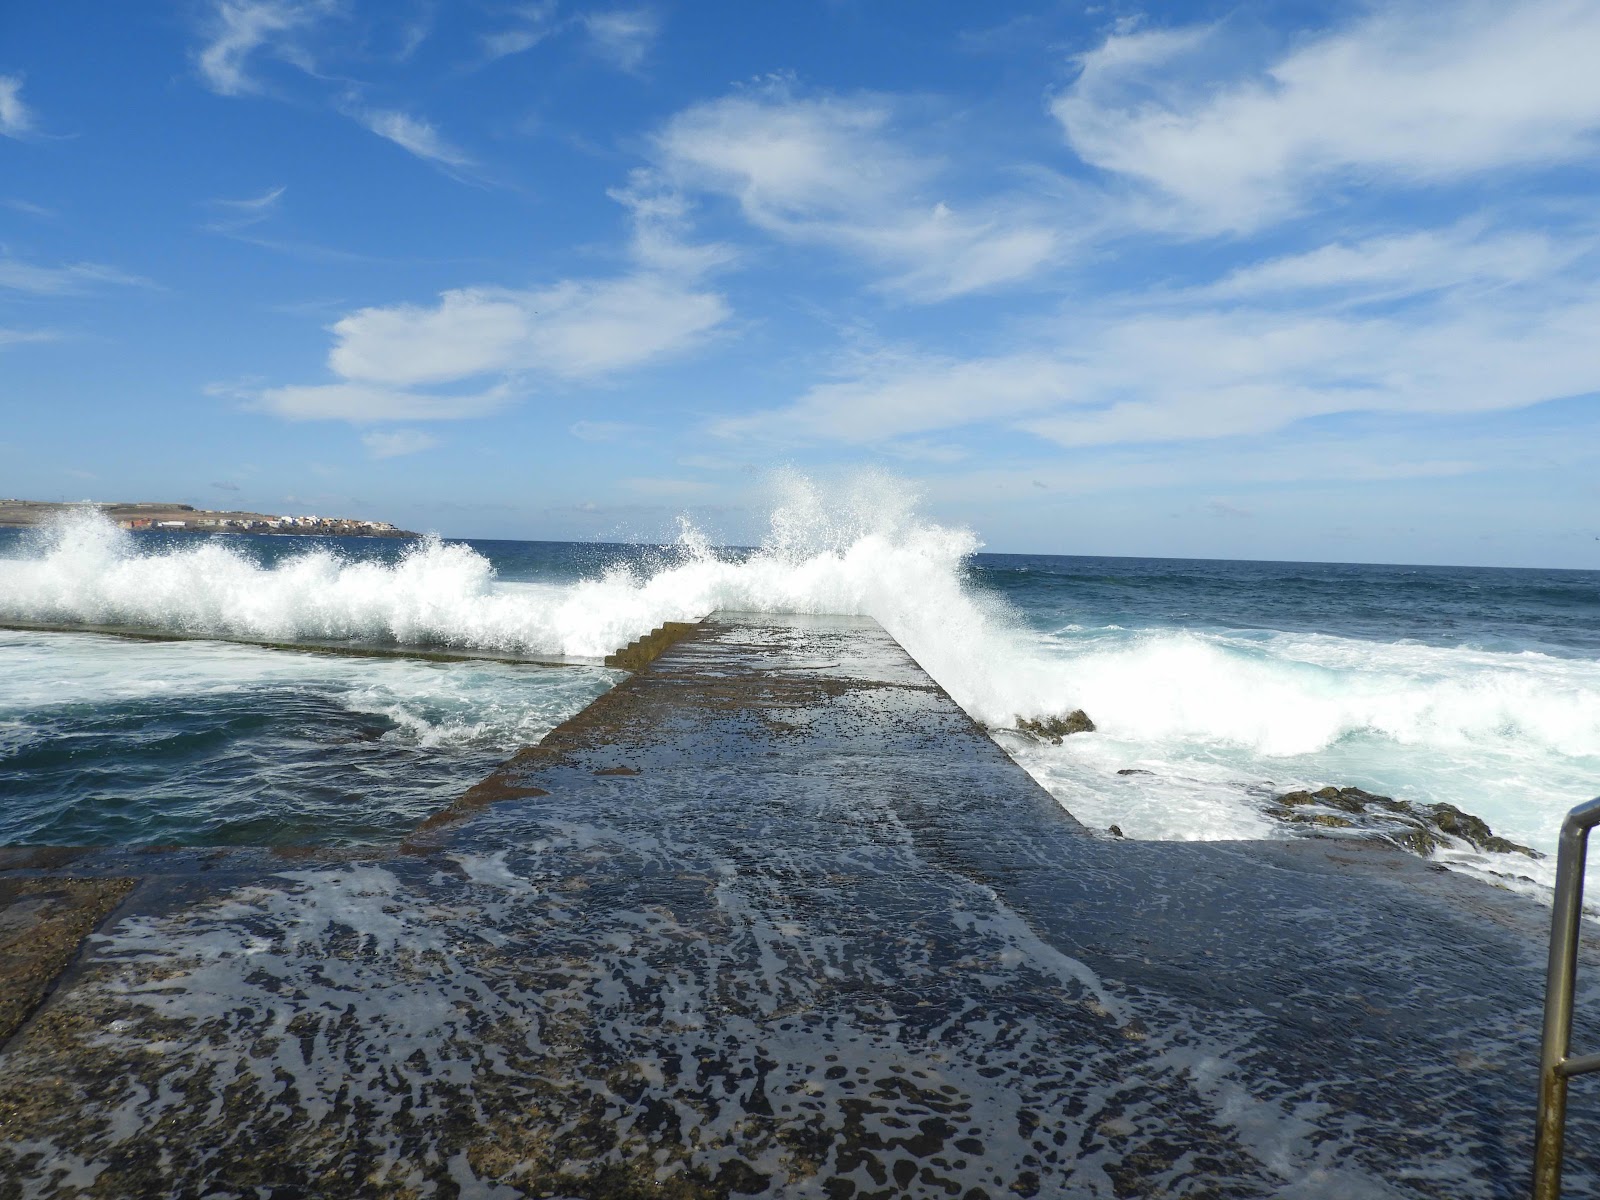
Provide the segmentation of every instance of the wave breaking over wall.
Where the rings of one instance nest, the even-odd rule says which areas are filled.
[[[668,621],[696,621],[716,610],[859,614],[875,618],[975,718],[1000,730],[1028,718],[1087,709],[1100,731],[1056,747],[1029,745],[1001,734],[1013,753],[1073,811],[1092,824],[1119,820],[1133,837],[1257,837],[1270,832],[1251,796],[1264,789],[1349,784],[1420,801],[1447,801],[1483,815],[1504,835],[1548,849],[1560,813],[1600,779],[1600,665],[1589,659],[1281,631],[1208,628],[1083,629],[1071,623],[1072,596],[1064,589],[1055,614],[1022,613],[969,577],[976,535],[919,517],[911,488],[894,478],[868,474],[830,489],[789,474],[757,549],[719,552],[687,521],[673,553],[656,562],[616,565],[592,578],[568,582],[502,580],[489,559],[467,545],[424,539],[394,562],[361,561],[315,546],[268,566],[221,538],[146,551],[135,537],[91,517],[63,522],[0,567],[0,619],[142,626],[160,630],[277,640],[347,639],[598,659]]]

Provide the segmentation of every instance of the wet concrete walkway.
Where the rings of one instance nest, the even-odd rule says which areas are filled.
[[[1092,838],[963,714],[877,626],[867,621],[721,614],[519,757],[389,858],[204,852],[88,855],[54,874],[141,879],[48,1002],[0,1054],[0,1197],[323,1197],[1076,1196],[1509,1197],[1525,1194],[1547,909],[1397,851],[1345,842],[1162,844]],[[1596,1195],[1600,1097],[1575,1083],[1568,1196]],[[1579,1006],[1600,1013],[1600,989],[1585,981]],[[1600,1029],[1583,1027],[1578,1048],[1600,1048]]]

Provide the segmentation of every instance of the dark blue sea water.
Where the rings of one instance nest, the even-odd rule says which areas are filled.
[[[1052,632],[1067,624],[1320,633],[1384,642],[1411,640],[1434,646],[1510,652],[1533,651],[1567,657],[1600,656],[1600,571],[1551,570],[1323,563],[1296,563],[978,554],[968,570],[975,586],[1001,591],[1034,626]]]
[[[1153,839],[1285,836],[1262,812],[1263,797],[1292,786],[1355,785],[1423,803],[1446,800],[1485,816],[1506,836],[1547,847],[1564,808],[1600,791],[1600,572],[973,554],[971,536],[904,517],[825,519],[778,519],[766,547],[729,550],[496,541],[410,543],[367,539],[125,534],[88,520],[43,533],[0,532],[0,620],[114,625],[215,637],[435,646],[594,660],[658,624],[727,608],[866,613],[879,619],[974,716],[1001,730],[1023,717],[1087,709],[1099,729],[1056,746],[996,734],[1017,759],[1084,821]],[[376,660],[277,651],[219,641],[147,642],[85,633],[0,631],[0,844],[361,843],[396,839],[507,755],[586,704],[616,676],[599,668]]]

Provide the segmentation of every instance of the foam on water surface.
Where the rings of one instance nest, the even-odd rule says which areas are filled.
[[[745,621],[713,621],[664,672],[612,692],[548,754],[506,766],[505,781],[540,794],[488,807],[431,852],[296,867],[240,855],[199,886],[146,890],[92,943],[81,973],[0,1061],[0,1103],[10,1115],[0,1169],[64,1200],[79,1167],[107,1194],[187,1194],[271,1184],[315,1194],[448,1194],[463,1181],[533,1194],[1036,1195],[1213,1194],[1318,1198],[1506,1196],[1507,1164],[1524,1161],[1542,975],[1538,909],[1376,850],[1333,855],[1316,845],[1159,845],[1086,838],[867,623]],[[1591,1040],[1595,979],[1584,973],[1578,1033]],[[1568,1181],[1575,1195],[1593,1184],[1588,1164],[1575,1154]],[[1573,1145],[1592,1141],[1594,1115],[1574,1111]],[[696,661],[721,700],[708,706],[694,684]]]
[[[217,642],[142,642],[92,635],[0,630],[0,770],[9,802],[0,809],[0,843],[62,845],[363,843],[393,841],[451,800],[514,750],[539,738],[606,689],[618,673],[596,668],[554,669],[495,663],[438,663],[283,653]]]
[[[314,545],[264,564],[223,538],[141,550],[139,541],[94,520],[68,523],[0,564],[0,619],[129,623],[158,629],[267,638],[329,638],[591,657],[606,654],[668,620],[697,620],[716,610],[854,614],[876,618],[973,717],[1000,731],[1022,718],[1086,709],[1099,728],[1052,747],[997,733],[1027,769],[1090,825],[1118,824],[1132,837],[1187,840],[1288,835],[1261,811],[1273,792],[1329,784],[1357,786],[1418,803],[1448,802],[1484,817],[1502,836],[1550,851],[1563,812],[1600,790],[1600,664],[1586,629],[1600,621],[1600,583],[1589,573],[1482,572],[1470,579],[1397,568],[1156,564],[1132,582],[1056,573],[1044,559],[1002,568],[979,556],[973,534],[925,520],[901,481],[865,475],[829,491],[802,477],[787,478],[759,548],[719,552],[689,524],[675,548],[564,576],[499,572],[495,548],[425,540],[390,562]],[[456,725],[417,725],[419,740],[471,737],[478,721],[464,716]],[[1490,866],[1545,881],[1550,868],[1516,858]],[[373,702],[374,709],[409,727],[411,709]],[[1140,609],[1122,603],[1135,592],[1164,599]]]

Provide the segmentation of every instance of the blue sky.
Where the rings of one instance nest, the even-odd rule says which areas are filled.
[[[824,478],[872,467],[904,477],[936,518],[972,526],[991,550],[1600,567],[1600,2],[1017,6],[851,0],[762,4],[224,0],[132,5],[66,0],[0,12],[0,494],[33,498],[180,499],[203,505],[374,517],[456,536],[656,538],[685,510],[726,541],[759,535],[776,467]]]

